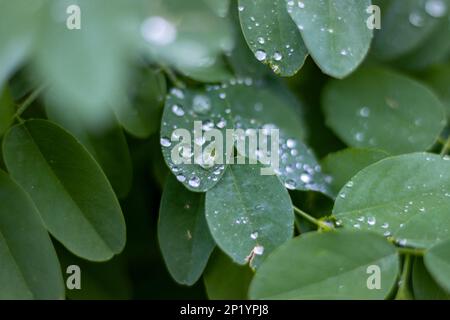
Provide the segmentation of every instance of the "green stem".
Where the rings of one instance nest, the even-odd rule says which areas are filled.
[[[294,212],[305,219],[309,221],[317,226],[321,229],[326,231],[330,231],[334,229],[333,227],[328,224],[313,217],[295,206],[293,206]]]
[[[160,65],[161,68],[166,74],[172,83],[177,87],[182,89],[186,88],[186,86],[182,81],[178,79],[176,75],[172,70],[172,69],[164,65]]]
[[[14,116],[16,118],[20,121],[18,122],[23,122],[23,121],[20,116],[24,113],[27,109],[38,97],[41,93],[46,87],[46,85],[42,85],[37,88],[27,97],[23,103],[19,105],[17,110]]]
[[[413,296],[409,288],[409,281],[411,273],[412,263],[412,256],[408,254],[407,254],[404,259],[403,268],[401,276],[399,283],[399,287],[396,296],[395,300],[412,300]]]
[[[423,256],[425,252],[426,251],[422,249],[408,248],[398,248],[398,252],[403,255],[421,256]]]
[[[440,155],[443,156],[447,155],[450,149],[450,136],[449,136],[445,143],[443,145]]]

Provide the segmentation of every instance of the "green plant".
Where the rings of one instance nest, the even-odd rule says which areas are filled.
[[[450,143],[447,123],[450,113],[450,0],[132,0],[15,1],[0,0],[0,136],[2,140],[0,180],[0,299],[179,298],[205,297],[204,288],[210,299],[448,299],[450,295]],[[235,140],[223,153],[210,146],[232,129],[239,129],[248,137],[254,129],[268,137],[275,128],[280,141],[270,147],[279,165],[261,160],[262,141],[256,142],[256,153],[246,153]],[[82,269],[81,290],[64,289],[69,265],[77,265]],[[174,155],[191,160],[197,148],[208,150],[197,163],[177,162]],[[200,120],[200,132],[211,139],[175,130],[192,131]],[[176,287],[167,277],[163,260],[174,281],[194,288]],[[246,162],[238,164],[217,161],[221,158]],[[76,4],[82,16],[67,8]],[[68,27],[78,18],[79,28]]]

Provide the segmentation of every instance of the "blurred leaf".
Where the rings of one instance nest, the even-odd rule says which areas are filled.
[[[37,211],[33,203],[21,188],[12,181],[6,173],[0,170],[0,288],[0,299],[64,299],[63,279],[59,267],[59,263],[54,249]]]
[[[335,131],[337,135],[349,145],[354,147],[371,148],[381,149],[393,154],[397,154],[428,150],[435,142],[446,124],[443,106],[434,94],[428,88],[417,82],[404,76],[384,69],[370,67],[359,71],[350,77],[342,81],[331,81],[324,91],[322,99],[328,125]]]
[[[134,85],[131,89],[131,96],[129,100],[125,99],[120,99],[113,104],[113,109],[120,123],[126,131],[135,136],[141,138],[145,138],[158,131],[162,108],[165,97],[167,91],[165,78],[162,72],[149,69],[137,72],[135,76]]]
[[[301,32],[304,41],[313,59],[324,73],[337,78],[343,78],[355,70],[361,63],[364,59],[369,49],[372,40],[373,32],[367,27],[366,22],[369,16],[366,11],[371,4],[371,0],[305,0],[301,1],[285,0],[287,4],[287,10]]]
[[[388,156],[387,152],[373,149],[366,149],[348,148],[328,155],[322,162],[323,171],[331,176],[332,180],[331,185],[336,195],[348,181],[360,171],[370,165]]]
[[[448,230],[450,223],[450,216],[448,212],[450,208],[450,162],[447,158],[443,159],[438,155],[423,153],[411,154],[387,158],[376,163],[359,172],[346,186],[340,193],[334,206],[333,213],[345,227],[373,231],[382,235],[393,237],[400,245],[423,248],[428,248],[440,241],[450,237]]]
[[[447,117],[450,118],[450,64],[448,65],[442,65],[434,68],[430,70],[428,74],[426,75],[425,80],[435,91],[438,95],[446,108],[447,113]]]
[[[288,193],[276,176],[262,175],[260,171],[263,165],[230,165],[221,181],[206,193],[206,217],[212,235],[219,247],[237,263],[242,265],[248,263],[255,269],[265,257],[278,246],[292,237],[294,220],[292,204]]]
[[[248,287],[253,276],[253,273],[248,266],[241,266],[235,263],[225,254],[217,249],[213,253],[204,274],[204,282],[209,299],[218,300],[246,300],[247,298]]]
[[[14,102],[8,87],[0,88],[0,136],[1,138],[6,131],[12,124],[14,119],[15,109]]]
[[[179,71],[186,76],[194,80],[207,83],[222,82],[230,80],[233,76],[226,66],[222,58],[218,58],[216,62],[212,65],[204,67],[190,67],[182,66],[178,67]]]
[[[71,135],[51,122],[43,120],[31,120],[14,127],[6,134],[3,146],[3,151],[6,165],[11,175],[25,190],[31,197],[39,211],[49,232],[73,253],[88,260],[98,261],[107,260],[122,250],[125,244],[125,224],[119,204],[108,181],[97,163],[81,144]]]
[[[351,299],[381,299],[386,298],[395,285],[399,270],[399,259],[394,247],[378,235],[365,232],[347,232],[312,233],[293,239],[275,251],[257,271],[251,284],[249,294],[251,299],[324,299],[328,300]],[[381,288],[377,290],[369,290],[368,283],[371,274],[368,270],[370,266],[378,266],[382,283]]]
[[[450,294],[450,241],[447,240],[438,244],[425,253],[424,259],[425,265],[432,276],[441,287],[444,288],[447,293]],[[449,224],[447,223],[446,228]]]
[[[429,273],[426,269],[424,263],[422,259],[416,258],[413,266],[412,281],[415,299],[420,300],[450,300],[450,295],[445,293],[436,283]]]
[[[192,285],[200,278],[207,263],[209,257],[215,245],[208,228],[205,218],[205,198],[203,194],[189,192],[175,177],[170,176],[165,186],[162,197],[160,211],[158,227],[158,237],[161,250],[165,261],[170,273],[177,282],[181,284]]]
[[[382,5],[382,18],[381,16],[382,28],[376,34],[373,45],[373,51],[378,58],[385,59],[394,59],[415,49],[422,45],[433,32],[437,29],[440,22],[447,13],[446,7],[450,4],[447,0],[411,0],[407,1],[399,0],[378,0],[374,3]]]
[[[255,55],[256,59],[268,65],[277,74],[283,76],[292,76],[301,68],[306,58],[308,53],[299,31],[290,17],[286,10],[286,4],[285,0],[239,0],[239,14],[242,31],[249,46]]]

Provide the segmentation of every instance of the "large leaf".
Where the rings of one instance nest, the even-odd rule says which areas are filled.
[[[204,274],[204,283],[209,299],[218,300],[246,300],[247,298],[248,287],[253,276],[253,273],[248,266],[240,266],[235,263],[225,254],[219,250],[215,250],[212,254]]]
[[[14,115],[15,111],[13,100],[9,90],[8,87],[3,88],[3,90],[0,86],[0,138],[13,122]]]
[[[448,0],[410,0],[406,1],[378,0],[374,2],[382,6],[382,15],[381,19],[382,27],[376,35],[374,41],[373,52],[379,57],[385,59],[393,59],[414,49],[422,45],[423,43],[437,27],[440,22],[446,15],[447,11],[447,7],[450,3]]]
[[[322,162],[323,171],[330,175],[332,180],[331,185],[333,189],[333,192],[337,194],[346,183],[361,170],[370,165],[382,159],[386,158],[389,155],[383,151],[372,149],[368,149],[348,148],[328,155]]]
[[[399,259],[394,246],[390,244],[381,237],[372,233],[348,232],[311,233],[291,240],[273,253],[257,271],[251,284],[249,294],[251,299],[382,299],[388,296],[395,284],[399,269]],[[379,267],[381,282],[380,289],[369,289],[368,282],[371,275],[368,271],[371,266]]]
[[[211,233],[219,247],[233,259],[237,264],[244,264],[249,262],[252,267],[256,268],[267,255],[277,247],[292,237],[294,219],[292,205],[288,193],[276,176],[270,175],[261,175],[261,165],[230,165],[221,181],[206,193],[206,216]]]
[[[73,253],[88,260],[100,261],[109,259],[115,254],[120,252],[125,244],[125,224],[119,204],[108,181],[97,163],[81,144],[72,136],[61,128],[50,122],[43,120],[31,120],[14,127],[6,134],[3,146],[3,152],[6,166],[11,175],[26,191],[30,195],[42,217],[47,228],[53,236],[61,242]]]
[[[274,72],[282,76],[292,76],[301,68],[306,58],[308,53],[302,39],[299,31],[287,12],[285,0],[239,0],[239,11],[240,21],[243,33],[249,46],[253,52],[257,60],[269,65]]]
[[[111,112],[108,116],[113,118],[108,121],[109,125],[102,129],[96,130],[89,125],[89,121],[85,119],[84,114],[77,109],[50,102],[46,104],[46,112],[49,119],[60,125],[76,137],[89,151],[99,163],[108,178],[118,197],[125,197],[130,189],[132,177],[132,165],[127,143],[123,132]]]
[[[173,176],[169,176],[165,186],[161,202],[158,229],[158,234],[159,242],[164,259],[171,274],[176,281],[182,284],[193,285],[200,277],[207,263],[209,257],[215,245],[208,228],[205,218],[205,199],[204,194],[190,192],[179,182]]]
[[[393,237],[400,245],[427,248],[442,240],[450,237],[449,229],[450,221],[450,160],[433,154],[417,153],[383,159],[358,173],[341,191],[335,204],[333,212],[341,223],[346,227],[373,231],[383,235]]]
[[[343,81],[333,81],[327,86],[323,95],[323,105],[327,120],[327,124],[336,132],[338,136],[350,146],[382,149],[393,154],[398,154],[426,150],[434,144],[445,125],[445,115],[442,105],[436,96],[427,88],[413,80],[393,72],[378,68],[366,68],[356,73]]]
[[[441,287],[445,289],[448,294],[450,294],[450,241],[448,240],[433,247],[425,253],[424,260],[425,264],[432,276]],[[445,225],[448,229],[449,224]]]
[[[450,294],[446,294],[438,285],[426,269],[423,260],[417,257],[414,262],[412,276],[412,282],[414,294],[414,298],[418,300],[450,300]]]
[[[172,173],[176,175],[178,180],[184,184],[191,191],[203,192],[213,187],[224,173],[227,156],[225,154],[225,147],[223,147],[224,152],[220,155],[218,150],[209,150],[221,141],[215,141],[215,137],[211,137],[211,142],[207,141],[206,136],[211,129],[219,130],[225,143],[225,130],[232,127],[226,102],[221,95],[215,94],[202,90],[195,91],[174,89],[167,98],[161,124],[161,147],[164,158]],[[184,129],[189,132],[189,136],[185,137],[175,132],[176,129]],[[197,121],[202,121],[196,135],[194,126]],[[179,157],[178,161],[175,157]]]
[[[287,9],[301,33],[304,41],[312,57],[324,73],[337,78],[342,78],[354,71],[363,60],[368,52],[373,34],[372,30],[367,27],[366,22],[368,18],[366,11],[371,4],[371,0],[305,0],[301,1],[285,0],[287,4]]]
[[[64,299],[64,289],[63,280],[57,257],[49,236],[35,207],[31,200],[20,187],[13,182],[4,172],[0,170],[0,289],[0,299]]]

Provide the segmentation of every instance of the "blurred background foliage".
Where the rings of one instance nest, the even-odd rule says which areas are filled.
[[[326,127],[320,104],[322,88],[329,78],[308,58],[300,71],[292,78],[280,78],[268,67],[258,62],[245,42],[238,19],[237,0],[0,0],[0,104],[15,106],[22,102],[37,88],[43,88],[43,98],[34,102],[23,116],[39,118],[47,117],[61,125],[77,137],[100,163],[121,201],[127,225],[127,245],[123,253],[106,263],[91,263],[77,258],[55,242],[63,273],[68,264],[80,264],[83,274],[83,291],[67,291],[68,298],[156,298],[207,298],[203,281],[190,288],[178,285],[172,280],[161,257],[156,234],[159,204],[163,185],[168,171],[161,155],[158,135],[163,103],[166,93],[175,85],[197,86],[225,81],[237,76],[248,76],[267,79],[284,97],[290,100],[305,124],[305,139],[319,157],[344,148],[344,144]],[[377,31],[365,64],[385,64],[429,84],[442,99],[450,113],[450,20],[448,15],[436,19],[418,11],[425,3],[420,0],[374,0],[382,9],[382,29]],[[304,209],[319,217],[330,212],[332,202],[320,194],[295,192],[291,193],[294,204],[301,203]],[[216,250],[210,263],[221,263],[225,276],[206,269],[206,289],[209,280],[222,276],[225,283],[236,267]],[[75,3],[81,7],[81,30],[66,29],[67,7]],[[0,137],[13,120],[14,108],[0,108]],[[215,292],[211,287],[210,297],[226,298],[226,291]],[[238,281],[245,286],[250,275]],[[309,230],[308,224],[301,224],[302,231]],[[241,277],[249,272],[236,272]]]

